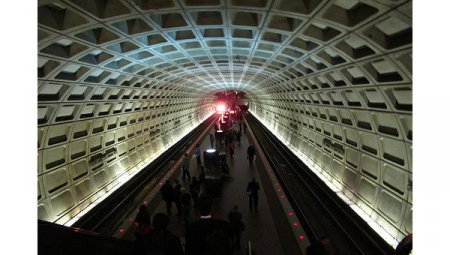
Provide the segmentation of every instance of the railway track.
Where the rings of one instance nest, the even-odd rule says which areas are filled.
[[[332,191],[297,157],[265,127],[253,116],[249,114],[246,119],[252,129],[283,188],[290,202],[303,226],[308,237],[312,242],[317,241],[323,238],[328,238],[331,242],[331,246],[337,254],[394,254],[394,249],[388,244],[364,221],[346,204]]]
[[[159,180],[173,164],[176,160],[182,157],[186,150],[217,117],[213,115],[206,120],[187,135],[171,147],[137,174],[131,179],[76,222],[73,226],[82,229],[106,235],[111,235],[123,218],[127,216],[131,208],[134,208],[141,203],[146,194],[157,184]]]

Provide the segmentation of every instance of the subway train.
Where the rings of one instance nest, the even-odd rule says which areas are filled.
[[[326,254],[393,254],[401,241],[412,234],[413,203],[412,192],[413,175],[412,46],[412,0],[201,0],[77,0],[39,1],[37,7],[38,56],[37,125],[37,201],[39,252],[52,251],[51,245],[42,240],[48,236],[69,240],[80,238],[57,233],[77,229],[95,240],[111,238],[133,242],[133,220],[140,205],[146,203],[151,213],[163,210],[159,190],[164,181],[179,179],[182,157],[185,152],[194,158],[196,143],[201,147],[200,164],[204,164],[204,150],[217,148],[208,138],[225,114],[216,112],[218,105],[225,100],[233,107],[229,116],[227,127],[241,133],[242,141],[235,140],[235,159],[230,159],[228,146],[220,149],[227,157],[231,178],[221,182],[222,195],[214,201],[214,214],[225,218],[235,199],[244,215],[245,230],[242,242],[249,253],[260,254],[308,254],[308,246],[328,240],[333,244]],[[261,186],[259,215],[249,209],[244,187],[254,176]],[[249,162],[246,150],[251,143],[256,149],[256,161]],[[199,167],[192,158],[190,169],[192,175],[197,175]],[[183,228],[170,226],[183,240]],[[180,224],[171,216],[171,224]],[[260,235],[261,231],[273,233]]]

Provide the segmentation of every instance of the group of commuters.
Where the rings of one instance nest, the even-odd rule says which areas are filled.
[[[237,125],[233,123],[232,128],[231,128],[226,131],[225,138],[225,143],[227,147],[229,152],[230,158],[232,161],[234,158],[234,154],[236,147],[235,142],[234,144],[235,139],[239,145],[241,145],[241,141],[242,129],[244,130],[244,133],[246,133],[247,126],[246,126],[245,122],[241,121],[240,123],[239,121],[239,129],[237,129]],[[247,159],[249,160],[249,164],[252,165],[255,157],[256,151],[253,145],[251,144],[250,144],[247,149]],[[214,147],[214,136],[211,132],[210,137],[211,147]]]
[[[196,206],[198,201],[198,197],[200,192],[200,181],[194,176],[189,186],[189,190],[187,192],[176,179],[173,187],[168,180],[163,184],[160,190],[162,198],[166,205],[166,211],[168,215],[172,215],[172,204],[174,203],[176,207],[177,211],[176,216],[183,216],[187,225],[189,216],[192,206]]]
[[[186,225],[185,245],[184,250],[179,237],[173,234],[167,229],[170,219],[168,215],[163,213],[158,213],[153,216],[153,221],[151,221],[145,205],[141,206],[135,220],[136,227],[135,238],[136,236],[134,254],[146,254],[177,255],[181,254],[192,255],[209,255],[213,254],[222,255],[230,255],[234,254],[234,250],[240,250],[240,241],[241,233],[245,227],[242,221],[243,216],[239,211],[238,206],[234,206],[228,215],[228,220],[218,219],[212,216],[212,199],[207,196],[200,196],[198,200],[198,209],[200,218]]]
[[[163,213],[158,213],[153,216],[153,223],[151,224],[150,216],[145,205],[142,205],[140,208],[135,220],[136,228],[135,237],[134,254],[155,254],[180,255],[184,254],[183,248],[181,244],[180,238],[171,233],[167,228],[169,224],[170,220],[169,216]],[[142,231],[142,229],[146,229],[146,231]]]

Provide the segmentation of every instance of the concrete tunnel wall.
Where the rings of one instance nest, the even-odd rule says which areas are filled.
[[[38,218],[64,224],[108,190],[126,181],[126,176],[139,171],[145,163],[152,159],[213,113],[213,93],[226,90],[239,90],[247,93],[250,110],[294,151],[303,157],[372,219],[397,240],[412,232],[412,192],[408,187],[412,182],[412,1],[371,0],[299,0],[164,0],[158,1],[142,0],[38,1]]]

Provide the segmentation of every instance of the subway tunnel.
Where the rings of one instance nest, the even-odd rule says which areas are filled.
[[[304,0],[72,0],[55,1],[38,1],[38,94],[37,125],[38,181],[37,210],[39,219],[64,225],[74,224],[82,212],[109,191],[119,187],[196,127],[215,113],[216,93],[230,91],[246,94],[238,103],[248,106],[249,113],[255,117],[339,193],[345,195],[363,216],[395,245],[412,231],[412,1]]]

